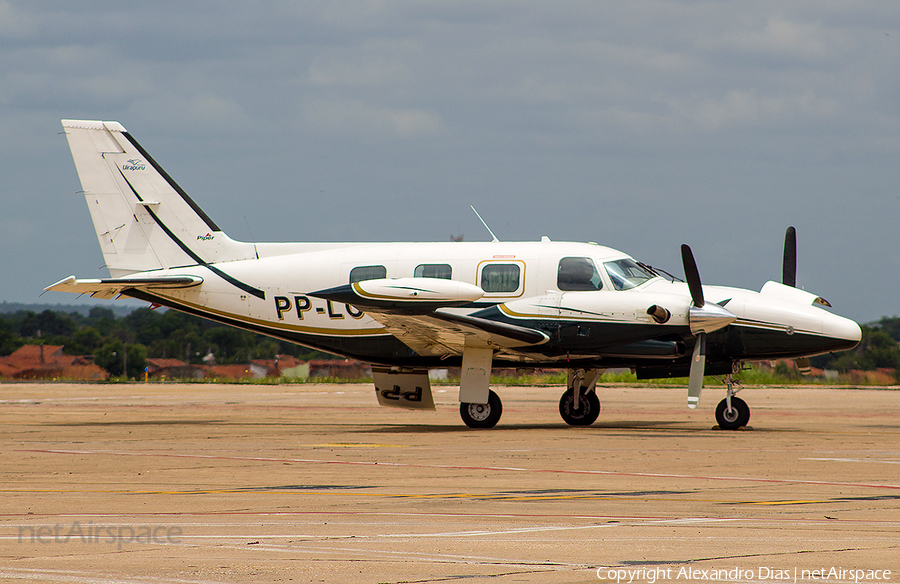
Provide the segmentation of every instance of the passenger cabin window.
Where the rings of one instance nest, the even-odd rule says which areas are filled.
[[[557,285],[560,291],[595,291],[602,289],[602,281],[594,263],[590,258],[580,257],[567,257],[560,260],[558,268],[558,274]]]
[[[414,273],[414,277],[420,277],[446,279],[451,279],[452,270],[450,265],[446,264],[423,264],[416,267]]]
[[[377,265],[367,266],[356,267],[351,270],[349,279],[351,284],[357,282],[368,280],[379,279],[386,278],[386,270],[385,266]]]
[[[488,293],[511,293],[519,290],[521,268],[519,264],[488,264],[482,268],[480,283],[482,289]]]
[[[633,260],[629,259],[621,260],[603,263],[605,268],[616,290],[627,290],[639,286],[651,279],[658,277],[654,273],[646,269]]]

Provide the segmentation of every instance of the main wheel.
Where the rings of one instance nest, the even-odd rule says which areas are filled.
[[[746,426],[750,418],[750,410],[747,404],[741,399],[736,397],[731,397],[731,403],[732,407],[731,411],[727,411],[727,400],[723,399],[716,408],[715,417],[720,428],[726,430],[734,430]]]
[[[589,392],[580,396],[578,409],[574,408],[574,391],[568,388],[563,394],[560,400],[559,407],[560,415],[567,424],[575,426],[587,426],[592,424],[598,418],[601,408],[599,399],[594,391]]]
[[[460,414],[463,421],[469,428],[493,428],[498,422],[502,413],[502,404],[500,399],[494,391],[489,390],[488,404],[479,404],[460,402]]]

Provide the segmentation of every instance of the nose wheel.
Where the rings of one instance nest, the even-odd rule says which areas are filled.
[[[717,406],[715,414],[716,421],[721,429],[726,430],[736,430],[747,425],[750,418],[750,410],[745,401],[733,395],[738,391],[733,388],[735,383],[730,374],[726,378],[727,390],[726,397]]]
[[[589,426],[598,418],[601,408],[599,399],[595,391],[597,381],[604,370],[598,369],[570,369],[567,373],[567,389],[561,397],[559,404],[560,415],[567,424],[573,426]]]
[[[573,426],[589,426],[598,418],[601,407],[599,399],[595,392],[591,391],[585,394],[581,394],[576,406],[575,394],[572,389],[568,389],[563,394],[560,400],[559,407],[559,411],[561,416],[566,423]]]

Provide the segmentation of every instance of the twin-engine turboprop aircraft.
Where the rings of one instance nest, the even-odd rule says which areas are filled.
[[[702,285],[690,247],[681,246],[686,284],[612,249],[594,244],[549,241],[470,243],[244,243],[230,240],[118,122],[64,120],[64,127],[110,277],[105,279],[66,278],[46,289],[107,298],[127,296],[372,364],[378,402],[387,407],[434,409],[428,369],[460,367],[460,416],[469,427],[492,428],[501,417],[501,399],[488,387],[492,367],[568,369],[568,382],[559,404],[560,414],[569,425],[589,425],[597,419],[601,407],[595,389],[598,376],[607,368],[632,368],[640,378],[689,377],[688,406],[697,407],[705,373],[726,376],[726,395],[715,411],[721,428],[734,429],[747,425],[750,414],[747,403],[736,397],[732,375],[743,362],[781,358],[799,359],[854,347],[862,337],[858,324],[824,310],[825,300],[795,287],[796,243],[792,227],[786,236],[783,283],[768,282],[758,291]]]

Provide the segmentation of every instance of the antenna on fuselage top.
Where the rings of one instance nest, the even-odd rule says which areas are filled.
[[[499,242],[499,240],[484,220],[472,204],[470,207],[484,226],[488,231],[492,238],[492,242]]]

